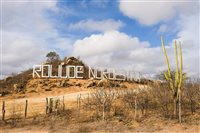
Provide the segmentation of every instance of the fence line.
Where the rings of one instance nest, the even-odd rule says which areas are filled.
[[[31,103],[31,101],[26,99],[25,99],[24,103],[15,103],[15,101],[12,103],[4,101],[2,101],[2,105],[1,107],[0,118],[1,116],[3,121],[10,118],[17,116],[25,119],[32,116],[36,116],[41,114],[45,114],[47,115],[53,113],[54,111],[57,113],[62,110],[63,112],[66,108],[66,103],[67,99],[65,99],[65,96],[59,97],[61,96],[57,96],[57,97],[49,97],[43,98],[45,99],[40,102],[36,103],[36,102]],[[81,111],[83,99],[86,99],[89,104],[90,100],[94,94],[93,92],[89,92],[91,93],[79,94],[78,93],[77,98],[76,100],[78,115],[80,114],[80,109]],[[111,91],[113,90],[107,92],[114,94],[115,98],[118,96],[127,94],[133,92],[133,90],[128,91],[123,90],[119,91]],[[86,111],[89,110],[90,107],[86,107]],[[74,100],[73,102],[75,102]],[[69,109],[69,106],[68,107]]]
[[[27,118],[31,116],[35,116],[41,114],[46,114],[53,113],[53,111],[59,112],[57,111],[61,110],[64,111],[66,107],[66,103],[67,99],[66,100],[64,95],[61,100],[60,97],[56,97],[52,98],[52,97],[47,98],[43,98],[46,99],[46,102],[43,102],[43,99],[42,101],[38,103],[32,102],[31,101],[27,99],[23,102],[22,103],[18,103],[7,101],[2,101],[2,104],[0,104],[0,116],[2,121],[9,119],[14,117]]]

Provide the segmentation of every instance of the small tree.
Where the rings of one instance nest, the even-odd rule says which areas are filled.
[[[160,80],[165,83],[169,86],[170,86],[170,82],[167,78],[166,80],[165,73],[168,73],[168,70],[163,70],[165,71],[162,71],[156,75],[156,79]],[[176,71],[175,70],[171,70],[171,76],[173,81],[175,81],[175,75]],[[171,89],[171,88],[170,87],[170,89]]]
[[[51,63],[56,62],[60,60],[60,59],[59,55],[55,52],[50,52],[46,55],[47,59],[47,62],[53,64]]]

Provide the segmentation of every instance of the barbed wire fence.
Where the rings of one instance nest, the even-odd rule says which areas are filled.
[[[17,99],[12,101],[10,100],[3,100],[0,104],[0,117],[2,121],[8,120],[11,119],[24,119],[32,117],[37,117],[40,115],[49,115],[53,113],[57,115],[61,112],[66,110],[67,109],[76,108],[77,110],[77,115],[79,118],[81,110],[87,111],[91,109],[93,105],[92,104],[92,100],[93,100],[98,97],[99,99],[101,98],[105,100],[108,95],[113,96],[113,99],[115,99],[119,96],[125,95],[133,91],[132,89],[128,91],[124,89],[124,90],[117,91],[113,91],[101,92],[102,91],[97,92],[93,92],[82,94],[77,94],[76,98],[73,99],[75,100],[68,100],[65,96],[47,97],[41,100],[42,101],[33,102],[33,101],[29,99]],[[106,101],[104,101],[103,103],[102,101],[102,106],[104,105]],[[73,105],[70,106],[71,101],[72,103],[73,101]],[[76,102],[76,106],[74,103]]]
[[[38,101],[36,102],[29,99],[17,99],[10,101],[12,100],[2,100],[2,102],[0,102],[0,116],[2,121],[4,121],[10,119],[16,119],[23,118],[25,119],[31,117],[37,117],[37,116],[46,114],[47,115],[52,113],[56,113],[57,115],[60,111],[64,111],[68,102],[73,102],[73,100],[69,100],[69,101],[64,97],[66,96],[58,96],[54,97],[47,97],[40,101]],[[89,93],[87,94],[81,94],[83,98],[89,95]],[[79,106],[76,107],[80,109],[81,104],[79,99]],[[78,98],[81,95],[77,95]],[[70,108],[70,106],[69,106],[66,108]]]

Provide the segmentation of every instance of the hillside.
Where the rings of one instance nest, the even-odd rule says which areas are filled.
[[[63,67],[64,67],[68,65],[83,66],[84,68],[83,79],[79,81],[78,79],[70,79],[70,80],[66,78],[37,78],[39,77],[33,78],[32,72],[33,74],[33,69],[31,69],[27,70],[15,75],[11,76],[8,77],[0,81],[0,94],[3,96],[10,94],[14,94],[18,93],[25,94],[36,92],[40,92],[42,93],[46,91],[50,91],[55,89],[56,88],[64,88],[81,87],[85,88],[92,87],[121,87],[125,87],[125,85],[120,85],[124,83],[119,83],[119,81],[106,81],[108,85],[104,85],[100,86],[98,84],[99,81],[91,81],[93,80],[88,78],[88,66],[80,60],[74,57],[69,57],[56,62],[51,63],[53,67],[52,72],[53,74],[57,73],[58,65],[62,63]],[[146,79],[142,79],[139,81],[133,81],[128,83],[129,88],[131,88],[132,84],[143,84],[148,84],[153,83],[153,81]],[[46,65],[51,64],[46,61],[45,65]],[[61,70],[64,72],[65,74],[65,70]],[[47,73],[46,70],[45,73]]]
[[[32,75],[33,71],[34,70],[31,69],[23,71],[21,73],[11,76],[8,77],[4,79],[0,80],[0,94],[3,96],[7,94],[10,94],[22,92],[26,93],[26,90],[29,90],[25,87],[27,87],[27,83],[31,84],[31,80],[34,80]],[[57,66],[59,64],[64,63],[64,65],[81,65],[85,67],[86,67],[84,63],[81,61],[73,57],[67,57],[69,58],[64,58],[64,59],[57,62],[53,62],[52,64],[53,66]],[[56,68],[54,68],[53,71],[54,73],[56,70]],[[43,64],[50,64],[47,62]]]
[[[200,103],[199,82],[188,82],[183,85],[182,96],[182,123],[178,123],[177,118],[177,114],[173,114],[174,109],[173,102],[171,95],[171,91],[167,82],[154,81],[146,79],[142,79],[130,81],[123,81],[111,80],[104,78],[100,79],[88,78],[88,66],[81,61],[73,57],[69,57],[57,62],[49,63],[44,63],[56,66],[59,64],[63,64],[63,66],[72,65],[79,65],[84,66],[83,79],[53,78],[40,78],[32,76],[33,70],[31,69],[10,77],[8,77],[0,82],[1,91],[0,116],[2,119],[0,122],[0,129],[6,132],[15,132],[19,133],[29,131],[30,133],[41,132],[57,132],[86,133],[91,132],[95,133],[116,132],[131,132],[148,132],[169,133],[173,132],[190,133],[192,132],[199,133],[200,129]],[[53,67],[52,73],[56,74],[57,70],[56,67]]]

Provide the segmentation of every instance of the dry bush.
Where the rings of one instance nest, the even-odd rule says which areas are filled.
[[[142,117],[143,116],[147,115],[148,111],[150,108],[150,104],[151,100],[149,91],[147,90],[141,89],[137,89],[137,92],[136,90],[134,91],[130,91],[126,92],[124,96],[123,95],[123,99],[124,103],[128,105],[128,109],[130,110],[129,112],[127,111],[125,112],[127,116],[131,114],[132,114],[133,117],[134,115],[134,119],[138,121],[140,121]],[[146,89],[148,89],[147,87]]]
[[[128,92],[123,96],[123,98],[124,102],[127,103],[129,109],[135,109],[135,103],[137,99],[137,93],[132,91]]]
[[[21,106],[16,106],[14,105],[11,111],[10,117],[7,121],[9,125],[10,124],[11,127],[15,127],[18,122],[19,122],[23,115],[21,111]]]
[[[173,113],[173,99],[171,93],[172,93],[167,83],[163,83],[161,84],[155,84],[151,85],[151,91],[152,99],[151,97],[152,107],[154,108],[166,117],[172,117]],[[181,101],[182,105],[182,111],[183,115],[189,111],[187,110],[190,110],[192,114],[198,109],[200,108],[200,91],[199,84],[198,80],[192,80],[194,81],[189,81],[184,84],[182,88],[182,97]]]
[[[157,110],[166,117],[171,117],[171,116],[173,109],[172,110],[173,106],[173,100],[171,96],[171,92],[170,89],[167,84],[154,84],[152,85],[151,86],[151,90],[150,92],[152,97],[151,102],[152,100],[152,108],[156,109]]]
[[[198,80],[192,80],[194,81],[190,81],[184,84],[183,94],[182,98],[183,96],[183,106],[187,111],[189,108],[192,114],[196,112],[197,109],[200,109],[200,83],[199,84]]]
[[[94,91],[96,92],[91,93],[90,96],[89,100],[86,99],[84,102],[84,104],[85,108],[90,109],[96,111],[96,116],[98,119],[99,115],[99,111],[100,113],[101,111],[100,116],[102,116],[104,120],[106,113],[110,112],[110,111],[112,107],[115,96],[115,93],[110,89],[99,88]]]
[[[134,91],[128,92],[125,94],[123,99],[126,104],[127,104],[129,109],[137,111],[137,115],[138,113],[137,109],[138,110],[140,110],[142,115],[146,115],[147,113],[151,111],[162,114],[165,117],[170,117],[170,115],[173,109],[173,101],[171,95],[171,93],[167,85],[165,84],[151,84],[150,87],[149,87],[142,89],[136,89],[139,91]]]

